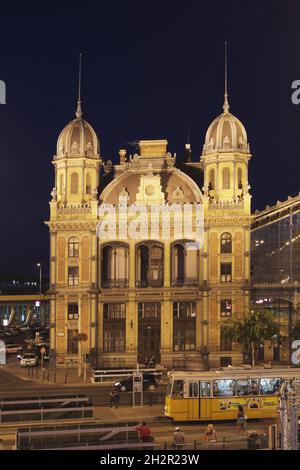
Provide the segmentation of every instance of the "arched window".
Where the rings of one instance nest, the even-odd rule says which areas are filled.
[[[210,175],[209,178],[209,190],[214,190],[215,188],[215,173],[214,169],[211,169],[209,175]]]
[[[78,194],[78,174],[76,173],[72,173],[71,176],[71,194]]]
[[[89,174],[87,174],[86,179],[86,194],[91,194],[91,175]]]
[[[79,242],[77,238],[75,237],[73,237],[69,239],[68,246],[68,256],[73,258],[75,257],[79,257]]]
[[[163,247],[156,243],[149,242],[138,246],[137,253],[137,287],[146,287],[150,286],[155,287],[162,287],[163,283]]]
[[[113,287],[128,287],[128,249],[127,245],[115,243],[116,244],[112,244],[104,246],[102,250],[102,286],[106,288]]]
[[[230,233],[223,233],[221,236],[221,244],[220,248],[221,254],[232,253],[232,237]]]
[[[238,168],[238,189],[242,189],[242,169],[240,168]]]
[[[186,241],[176,242],[172,245],[171,255],[172,276],[172,285],[178,286],[187,285],[196,285],[198,281],[198,250],[194,250],[193,244]]]
[[[223,189],[230,189],[230,172],[229,168],[224,168],[223,171]]]

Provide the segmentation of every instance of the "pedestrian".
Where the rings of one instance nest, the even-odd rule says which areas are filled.
[[[215,430],[212,424],[208,424],[207,428],[205,432],[204,441],[206,443],[216,443],[217,441],[217,435]]]
[[[120,399],[120,395],[119,391],[117,387],[113,387],[112,391],[110,393],[110,409],[113,405],[114,403],[116,409],[117,407],[118,409]]]
[[[156,364],[156,362],[154,356],[151,356],[151,357],[148,363],[148,367],[151,368],[155,368]]]
[[[150,429],[146,424],[147,423],[143,421],[140,425],[135,428],[139,433],[140,440],[143,442],[148,442],[151,434],[151,430]]]
[[[145,368],[147,368],[149,364],[149,360],[147,356],[145,358],[144,364]]]
[[[238,405],[237,421],[237,425],[239,433],[240,434],[245,434],[246,422],[247,417],[242,406],[240,405]]]
[[[179,429],[181,428],[177,427],[175,429],[173,441],[172,446],[174,448],[177,450],[181,450],[182,449],[184,444],[185,444],[185,438],[184,433]]]

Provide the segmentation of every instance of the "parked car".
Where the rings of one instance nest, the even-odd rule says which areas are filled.
[[[32,353],[26,353],[22,355],[20,359],[20,366],[23,367],[34,367],[38,365],[38,358],[36,354]]]
[[[21,345],[12,343],[6,343],[6,353],[8,354],[12,353],[11,354],[15,353],[14,354],[21,352],[23,348],[22,347]]]
[[[155,390],[158,385],[158,375],[154,373],[144,373],[143,376],[143,389],[146,390]],[[119,381],[114,384],[120,391],[132,391],[133,387],[133,380],[132,376],[128,377],[125,377]]]

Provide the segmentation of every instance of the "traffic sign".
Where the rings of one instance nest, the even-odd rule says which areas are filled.
[[[46,352],[46,348],[44,347],[43,346],[40,350],[41,354],[45,354]]]

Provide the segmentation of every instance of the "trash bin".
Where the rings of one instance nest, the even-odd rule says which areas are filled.
[[[256,431],[250,431],[248,432],[247,441],[247,449],[250,450],[254,450],[259,449],[260,446],[259,443],[260,436],[259,435]]]
[[[267,449],[269,446],[269,439],[267,434],[261,434],[260,439],[260,448],[265,449]]]

